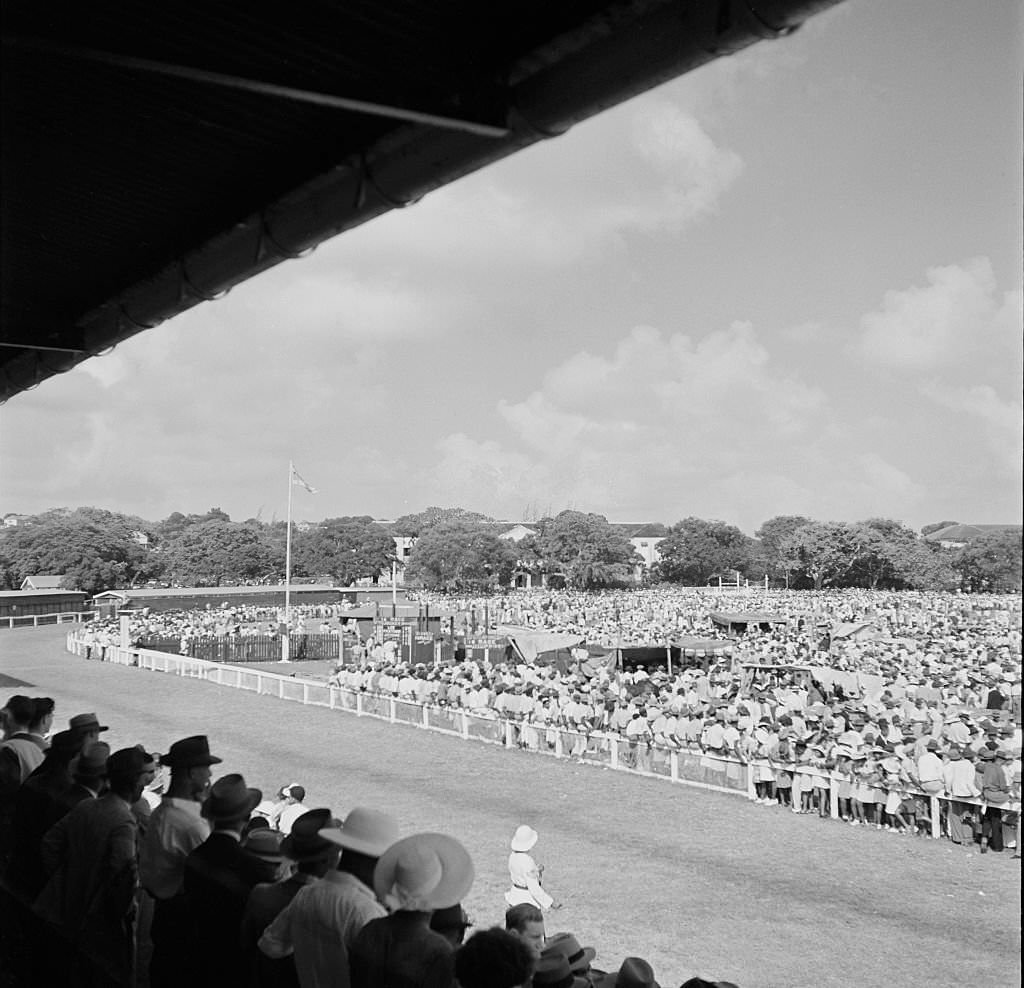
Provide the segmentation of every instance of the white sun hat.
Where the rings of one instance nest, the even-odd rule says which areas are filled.
[[[517,829],[511,840],[510,844],[511,850],[518,852],[524,852],[528,851],[536,844],[539,837],[538,833],[532,828],[527,825],[521,825]]]

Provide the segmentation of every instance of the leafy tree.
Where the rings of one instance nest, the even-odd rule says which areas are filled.
[[[148,549],[138,544],[132,536],[140,519],[92,508],[70,510],[60,509],[37,516],[28,524],[3,530],[1,554],[7,561],[7,580],[11,586],[18,586],[25,577],[42,573],[63,574],[65,587],[93,593],[129,585],[154,566]]]
[[[410,579],[422,581],[428,589],[451,591],[485,590],[509,583],[519,557],[518,547],[473,524],[451,523],[433,527],[418,539],[408,560],[406,572]]]
[[[950,526],[961,524],[957,521],[948,520],[926,525],[921,529],[921,535],[926,536],[934,532]]]
[[[792,575],[786,564],[786,555],[781,547],[793,534],[798,529],[804,525],[810,524],[812,520],[804,516],[781,515],[766,520],[754,534],[760,545],[760,555],[766,566],[765,572],[775,575],[784,575],[789,579]]]
[[[978,592],[1008,591],[1020,593],[1022,588],[1022,531],[1003,530],[988,532],[955,552],[952,558],[952,565],[959,575],[963,589]]]
[[[457,525],[471,527],[493,523],[494,519],[489,516],[459,507],[447,508],[431,506],[418,513],[405,515],[395,520],[392,526],[395,535],[417,537],[436,527]]]
[[[248,579],[261,577],[271,572],[283,572],[283,554],[270,544],[264,533],[244,525],[216,519],[189,524],[164,550],[168,571],[178,581],[187,585],[209,585],[218,586],[226,579]]]
[[[395,557],[395,543],[389,534],[367,516],[326,519],[318,525],[304,532],[297,533],[293,540],[293,566],[295,572],[303,571],[306,575],[329,574],[337,581],[347,585],[361,578],[377,579],[391,564]]]
[[[799,528],[782,543],[784,565],[791,571],[803,571],[813,583],[814,589],[819,590],[826,586],[842,585],[852,570],[873,547],[873,537],[869,529],[862,525],[842,522],[812,522]]]
[[[537,524],[537,535],[523,540],[519,555],[532,552],[543,572],[563,572],[569,585],[583,589],[632,583],[634,568],[641,562],[628,538],[612,525],[602,515],[566,510],[552,519],[544,519]]]
[[[656,575],[661,579],[671,582],[701,585],[714,575],[725,571],[743,569],[751,558],[751,540],[737,528],[720,521],[711,521],[689,516],[670,527],[668,536],[658,544],[660,559]]]

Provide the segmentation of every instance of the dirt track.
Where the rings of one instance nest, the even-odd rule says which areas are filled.
[[[267,792],[292,781],[306,786],[308,806],[329,805],[340,816],[359,803],[395,812],[404,832],[441,829],[462,839],[476,862],[478,879],[465,905],[478,926],[501,921],[508,838],[518,823],[528,822],[541,832],[535,856],[546,864],[547,885],[566,905],[548,919],[548,932],[567,929],[598,950],[597,966],[613,970],[630,953],[650,959],[663,988],[674,986],[695,974],[735,981],[743,987],[868,985],[1005,986],[1020,983],[1020,868],[1007,854],[982,856],[939,842],[904,838],[753,805],[742,799],[473,743],[171,676],[76,659],[62,651],[67,627],[0,631],[0,671],[34,684],[30,693],[54,696],[61,725],[73,713],[95,710],[112,729],[107,737],[114,748],[138,742],[162,751],[177,737],[206,732],[226,771],[239,771]]]

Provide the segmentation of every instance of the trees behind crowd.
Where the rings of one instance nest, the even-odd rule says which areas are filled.
[[[173,513],[160,523],[94,508],[57,509],[19,520],[18,526],[0,529],[0,584],[7,589],[18,588],[24,578],[40,574],[62,574],[65,586],[94,593],[113,588],[130,588],[152,583],[187,586],[217,586],[244,583],[277,583],[284,578],[287,534],[286,522],[264,522],[256,518],[236,523],[218,507],[202,515]],[[328,519],[316,525],[293,527],[292,576],[321,578],[343,584],[389,572],[395,556],[393,539],[369,517]]]
[[[920,534],[893,519],[873,518],[858,522],[827,522],[796,515],[776,516],[764,522],[752,538],[726,522],[687,517],[669,527],[656,546],[661,561],[646,571],[623,526],[612,525],[604,516],[571,510],[530,522],[527,533],[517,541],[502,537],[509,525],[467,509],[431,507],[385,526],[364,515],[330,518],[315,524],[292,525],[292,576],[347,584],[388,574],[396,556],[395,535],[416,539],[406,563],[406,577],[434,590],[482,592],[511,584],[517,574],[529,574],[534,583],[588,589],[636,585],[637,580],[702,586],[721,576],[804,589],[847,588],[1007,591],[1021,590],[1021,531],[991,531],[959,549],[945,549],[923,537],[947,523],[926,526]],[[199,515],[174,512],[159,523],[96,508],[54,509],[0,530],[0,586],[16,589],[26,576],[63,574],[65,586],[89,592],[148,584],[215,586],[242,583],[278,583],[285,577],[286,523],[252,518],[237,523],[217,507]]]

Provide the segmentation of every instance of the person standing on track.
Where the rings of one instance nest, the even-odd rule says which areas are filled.
[[[508,863],[512,887],[504,895],[509,907],[528,902],[542,910],[557,909],[561,907],[543,888],[541,884],[543,866],[538,865],[528,852],[534,847],[539,838],[537,831],[527,825],[521,825],[517,829],[510,842],[511,851]]]

